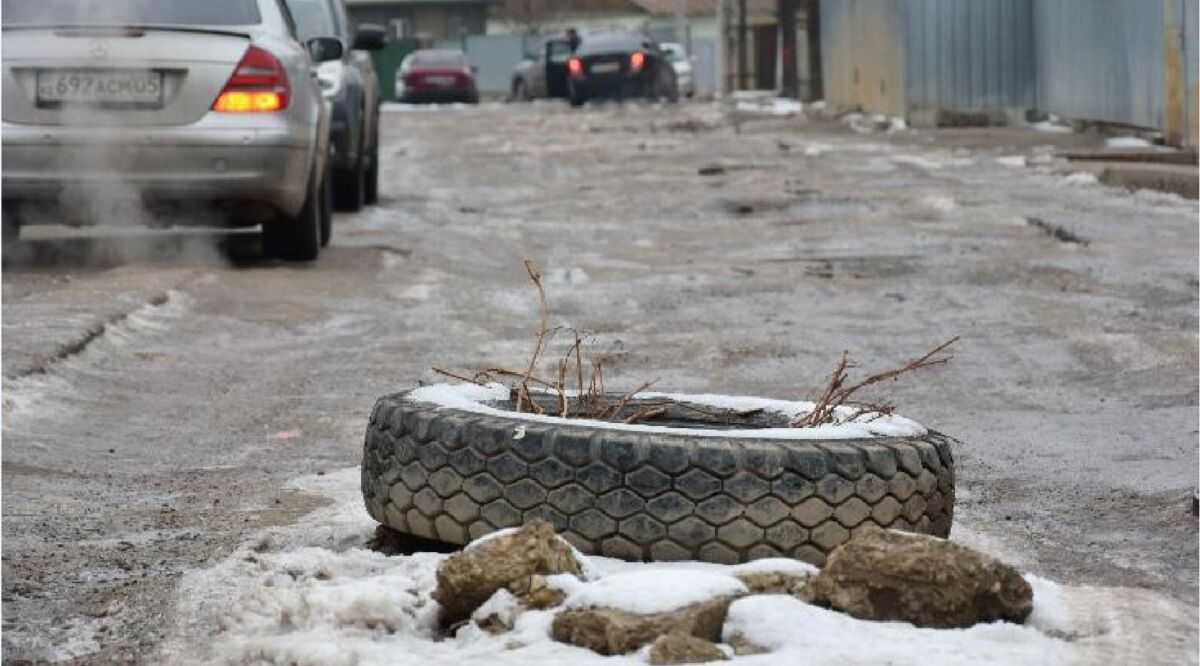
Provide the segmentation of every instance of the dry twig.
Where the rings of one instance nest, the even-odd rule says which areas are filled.
[[[847,370],[855,366],[849,363],[847,353],[843,353],[823,392],[810,412],[794,420],[790,426],[800,428],[839,423],[836,413],[838,408],[845,405],[855,405],[849,399],[857,392],[864,388],[889,379],[893,379],[910,372],[949,362],[954,355],[937,356],[949,349],[960,338],[956,337],[936,347],[921,357],[911,360],[903,366],[870,375],[856,383],[847,385],[848,376]],[[868,414],[876,414],[875,419],[893,412],[894,405],[875,405],[868,403],[860,403],[860,410],[847,420],[852,420]]]

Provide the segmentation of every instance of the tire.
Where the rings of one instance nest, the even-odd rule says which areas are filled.
[[[8,250],[16,246],[19,240],[21,227],[16,206],[5,204],[0,211],[0,240],[3,250]]]
[[[367,205],[375,205],[378,201],[379,167],[379,138],[378,138],[379,126],[378,117],[375,124],[376,135],[372,143],[372,147],[370,153],[370,165],[367,170],[366,174],[364,198]]]
[[[726,439],[683,435],[669,431],[647,433],[565,424],[546,424],[419,403],[403,393],[380,398],[367,426],[362,467],[362,491],[367,510],[375,520],[399,532],[459,545],[487,533],[542,518],[583,552],[634,560],[693,560],[732,563],[767,557],[792,557],[821,565],[830,551],[867,524],[948,537],[955,499],[951,439],[931,431],[920,437],[881,437],[853,440]]]
[[[320,245],[322,248],[327,247],[332,238],[333,199],[332,178],[328,166],[322,180],[319,213],[320,219]]]
[[[318,175],[314,172],[310,176],[306,192],[306,199],[299,213],[293,218],[280,218],[263,225],[262,242],[265,255],[287,261],[311,261],[317,259],[322,243],[322,209],[328,205],[323,201],[326,190],[324,182],[318,182]]]
[[[348,212],[356,212],[362,209],[366,202],[366,184],[367,176],[364,155],[365,144],[364,137],[360,136],[358,155],[354,165],[348,169],[340,169],[334,170],[334,205],[338,210]]]

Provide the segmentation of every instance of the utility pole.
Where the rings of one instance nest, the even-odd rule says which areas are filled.
[[[737,84],[735,88],[741,90],[747,88],[748,60],[748,49],[747,0],[738,0],[737,51]]]
[[[805,15],[806,26],[809,79],[809,95],[812,101],[824,99],[821,45],[820,12],[821,0],[806,0]]]
[[[726,97],[730,92],[729,80],[728,55],[729,34],[728,7],[728,0],[717,0],[716,12],[717,30],[716,51],[715,55],[716,65],[716,91],[719,97]]]
[[[799,83],[797,67],[797,8],[798,0],[778,0],[779,24],[782,35],[781,46],[782,74],[781,96],[794,99],[799,97]]]

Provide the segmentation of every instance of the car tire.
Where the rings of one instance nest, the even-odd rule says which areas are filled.
[[[372,143],[372,147],[370,153],[370,165],[367,170],[365,184],[365,203],[372,206],[378,202],[379,166],[379,138],[378,138],[379,126],[378,117],[375,124],[376,135]]]
[[[367,512],[377,521],[399,532],[459,545],[493,531],[544,518],[581,551],[630,560],[693,560],[732,563],[767,557],[792,557],[820,565],[831,551],[860,530],[872,525],[948,537],[952,525],[955,485],[951,438],[929,430],[922,436],[838,440],[699,437],[662,428],[649,432],[525,420],[515,413],[481,413],[420,402],[402,393],[379,398],[371,414],[365,437],[361,482]]]
[[[0,239],[4,248],[8,248],[14,245],[19,240],[21,225],[19,220],[17,208],[13,205],[5,204],[0,211]]]
[[[334,171],[334,205],[338,210],[348,212],[356,212],[362,209],[365,204],[366,196],[366,171],[362,145],[361,145],[354,166],[348,169],[338,169]]]
[[[322,179],[319,213],[320,217],[320,244],[322,248],[326,247],[330,243],[332,235],[333,209],[333,186],[330,167],[327,166],[324,177]]]
[[[262,242],[265,255],[287,261],[314,261],[319,254],[322,243],[322,208],[328,205],[322,202],[326,190],[325,184],[318,181],[318,174],[314,171],[310,175],[304,203],[298,214],[293,217],[282,216],[263,225]]]

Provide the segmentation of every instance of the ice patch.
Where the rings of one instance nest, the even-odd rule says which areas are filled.
[[[437,406],[513,419],[514,430],[522,421],[647,433],[663,433],[663,428],[650,425],[615,423],[583,419],[570,419],[498,409],[482,403],[509,400],[509,389],[501,384],[482,386],[467,384],[441,384],[416,388],[407,394],[405,400],[433,404]],[[893,415],[877,418],[862,416],[857,420],[811,428],[770,428],[723,430],[690,428],[671,428],[669,432],[680,435],[734,439],[754,438],[790,440],[868,438],[882,436],[920,436],[926,432],[924,427],[908,419]],[[658,398],[691,403],[714,408],[738,411],[761,410],[777,413],[790,419],[812,411],[813,403],[708,394],[696,395],[644,392],[637,397],[652,399]],[[850,408],[843,408],[837,413],[848,418],[855,412]]]

